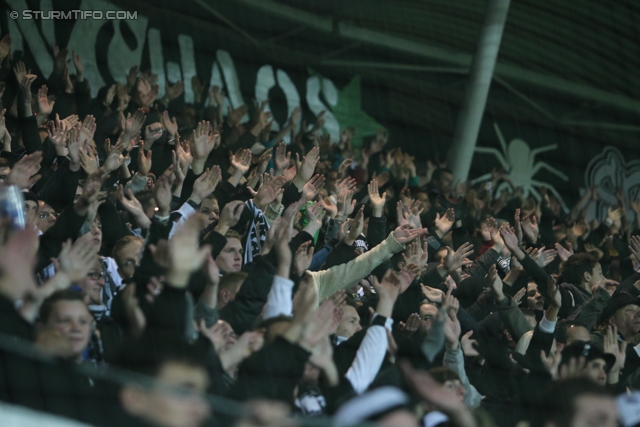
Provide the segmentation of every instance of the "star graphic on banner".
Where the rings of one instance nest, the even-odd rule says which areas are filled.
[[[332,112],[339,123],[341,130],[343,130],[350,126],[356,126],[356,131],[352,140],[354,148],[359,148],[362,144],[362,138],[366,136],[374,135],[379,129],[384,128],[377,121],[362,110],[361,101],[361,87],[360,76],[355,76],[339,93],[338,103],[332,107]]]

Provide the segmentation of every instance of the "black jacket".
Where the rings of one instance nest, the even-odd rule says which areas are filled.
[[[251,328],[261,313],[268,298],[276,268],[273,264],[268,261],[266,257],[258,256],[256,259],[256,264],[243,283],[234,300],[225,305],[220,311],[220,319],[224,320],[230,324],[236,334],[240,335]]]
[[[33,341],[35,338],[35,334],[33,325],[26,321],[17,311],[13,302],[0,294],[0,334],[4,334],[15,338],[27,341]]]
[[[232,399],[243,401],[259,398],[279,400],[292,404],[294,390],[299,379],[301,378],[310,353],[301,347],[278,336],[272,343],[266,345],[259,351],[255,353],[241,363],[239,367],[238,376],[228,395]]]

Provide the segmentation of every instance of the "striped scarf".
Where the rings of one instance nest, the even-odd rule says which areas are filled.
[[[248,200],[245,204],[249,208],[253,215],[252,220],[247,231],[247,238],[245,243],[244,260],[244,265],[245,265],[253,261],[254,257],[258,255],[262,246],[266,240],[267,232],[269,228],[269,223],[261,210],[254,204],[252,200]]]

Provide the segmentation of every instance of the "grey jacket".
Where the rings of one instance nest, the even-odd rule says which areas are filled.
[[[469,409],[473,409],[479,407],[481,403],[482,397],[476,389],[470,382],[464,370],[464,358],[462,350],[459,345],[457,349],[452,349],[445,345],[445,353],[443,361],[443,366],[451,369],[457,373],[465,390],[465,404]]]

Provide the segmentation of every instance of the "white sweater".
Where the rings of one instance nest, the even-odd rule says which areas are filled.
[[[339,290],[345,290],[354,286],[361,280],[368,275],[383,262],[389,259],[396,253],[404,250],[405,246],[401,244],[394,238],[393,233],[389,233],[391,234],[380,244],[371,250],[357,257],[348,263],[334,266],[329,269],[315,272],[306,271],[312,278],[318,292],[320,301],[332,295]]]

